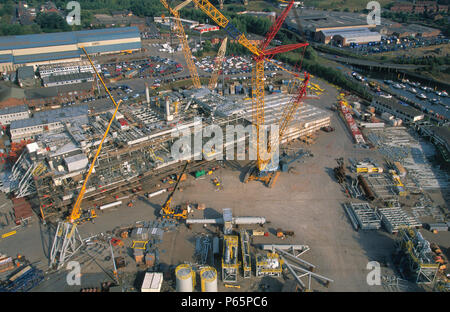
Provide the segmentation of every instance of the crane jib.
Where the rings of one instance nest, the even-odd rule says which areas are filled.
[[[233,39],[238,40],[242,35],[242,33],[231,23],[227,23],[225,29],[227,32]]]

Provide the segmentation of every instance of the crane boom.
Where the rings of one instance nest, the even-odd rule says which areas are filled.
[[[86,186],[90,176],[92,172],[98,156],[100,153],[103,143],[106,138],[109,131],[111,125],[115,118],[115,116],[122,101],[121,99],[117,104],[110,94],[105,84],[103,84],[105,88],[110,96],[115,106],[115,110],[112,117],[109,122],[105,132],[100,143],[98,147],[95,155],[92,161],[89,169],[79,193],[76,201],[71,213],[69,217],[69,222],[72,223],[76,222],[80,218],[81,214],[81,203],[83,199],[86,190]],[[92,65],[92,62],[89,57],[84,47],[82,49],[91,63]],[[95,66],[94,67],[95,70]]]
[[[192,53],[189,47],[188,40],[187,42],[186,36],[180,17],[178,10],[170,8],[166,0],[160,0],[164,7],[169,10],[169,11],[174,17],[176,24],[176,31],[178,36],[181,41],[184,55],[187,65],[193,84],[194,88],[201,88],[200,79],[196,68],[192,58]],[[181,8],[190,3],[192,1],[188,0],[176,7]]]
[[[219,75],[221,71],[220,69],[225,56],[226,48],[228,37],[225,37],[222,42],[220,47],[218,51],[217,58],[216,56],[214,71],[209,82],[208,89],[213,90],[216,88]]]
[[[264,61],[270,59],[273,55],[293,50],[302,47],[306,47],[308,43],[302,43],[289,45],[268,49],[266,49],[281,27],[295,1],[291,0],[286,8],[271,27],[263,42],[257,47],[250,43],[246,37],[219,11],[207,0],[192,0],[195,4],[221,27],[225,29],[230,36],[252,52],[254,56],[255,64],[252,70],[252,121],[256,128],[257,169],[259,173],[253,176],[253,169],[248,175],[254,180],[260,180],[265,181],[267,185],[271,185],[271,179],[264,174],[261,174],[273,157],[262,159],[262,153],[265,142],[260,138],[263,134],[265,123],[264,108],[265,104],[264,99],[264,83],[265,79],[264,72]],[[287,125],[299,103],[304,94],[300,97],[297,97],[297,101],[292,101],[292,105],[288,105],[294,110],[288,110],[284,116],[286,119],[281,122]],[[269,149],[271,144],[267,143]]]

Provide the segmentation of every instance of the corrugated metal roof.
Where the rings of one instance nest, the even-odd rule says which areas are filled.
[[[76,38],[73,32],[61,32],[59,33],[52,33],[38,34],[26,35],[12,36],[0,37],[0,50],[7,50],[20,49],[60,45],[76,44]]]
[[[78,42],[82,42],[99,41],[107,39],[108,40],[120,39],[129,38],[136,38],[134,37],[140,38],[140,34],[139,30],[135,27],[127,27],[123,28],[110,28],[75,32]]]
[[[30,48],[63,45],[75,44],[79,42],[97,41],[106,40],[126,38],[139,37],[139,30],[135,27],[123,27],[119,28],[113,28],[101,29],[85,30],[73,32],[63,32],[14,36],[0,37],[0,50],[10,50]]]
[[[76,58],[80,57],[80,50],[75,50],[71,51],[59,52],[49,53],[45,53],[28,55],[14,56],[14,63],[17,64],[21,64],[35,62],[51,60],[65,59],[70,58]]]
[[[8,107],[1,109],[0,110],[0,115],[5,115],[17,113],[24,112],[28,111],[28,107],[25,105],[19,105],[17,106]]]
[[[321,30],[321,31],[325,36],[329,36],[340,35],[345,37],[350,36],[359,36],[368,34],[371,35],[379,35],[379,33],[370,31],[368,28],[351,28],[349,29],[344,29],[338,30],[334,29],[330,30]]]
[[[84,47],[88,54],[93,53],[99,53],[116,51],[127,50],[139,49],[142,47],[141,42],[134,42],[130,43],[126,43],[110,45],[98,46]]]
[[[35,75],[34,70],[32,66],[22,66],[24,67],[19,67],[17,70],[17,76],[19,80],[28,79],[34,79]]]
[[[85,79],[92,78],[93,74],[89,72],[80,72],[82,73],[77,73],[61,75],[52,75],[44,77],[43,80],[44,84],[56,82],[71,81],[81,79]]]
[[[12,63],[13,61],[13,55],[11,54],[7,54],[5,55],[0,55],[0,63]]]
[[[10,126],[11,131],[12,130],[41,125],[57,122],[68,119],[79,117],[84,115],[88,116],[88,105],[82,105],[78,106],[67,107],[53,110],[51,110],[36,112],[32,118],[25,119],[13,121]]]

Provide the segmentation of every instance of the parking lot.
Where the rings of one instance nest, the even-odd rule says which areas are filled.
[[[346,47],[340,47],[340,48],[361,54],[374,54],[386,52],[408,50],[414,48],[426,47],[444,44],[448,44],[450,40],[441,36],[430,38],[398,38],[395,36],[382,36],[381,42],[370,42],[366,44],[362,44],[352,43]]]

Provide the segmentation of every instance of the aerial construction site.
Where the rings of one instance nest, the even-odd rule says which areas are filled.
[[[158,20],[168,37],[149,37],[148,32],[135,33],[132,27],[120,28],[105,40],[123,42],[114,52],[100,41],[109,34],[98,33],[101,48],[84,38],[88,31],[73,32],[78,54],[65,63],[53,60],[31,65],[39,72],[44,87],[27,90],[29,97],[20,105],[0,109],[2,160],[0,207],[0,270],[2,291],[163,292],[211,292],[446,291],[450,289],[448,261],[450,245],[448,152],[449,126],[435,125],[390,107],[393,96],[374,92],[372,101],[313,75],[302,66],[305,53],[311,46],[303,31],[297,3],[282,1],[266,35],[257,41],[239,30],[223,12],[223,0],[217,7],[207,0],[189,0],[179,3],[160,0],[166,12]],[[201,58],[192,31],[191,21],[182,18],[183,8],[189,7],[206,16],[213,25],[199,26],[201,47],[203,30],[216,28],[225,35],[217,41],[214,53]],[[300,34],[298,42],[286,44],[275,39],[287,21],[294,24]],[[296,66],[279,60],[284,53],[301,56]],[[228,54],[227,48],[231,43],[247,50],[245,55]],[[78,264],[82,277],[70,282],[68,277]],[[86,84],[88,91],[62,91],[70,86]],[[58,89],[51,101],[42,94],[53,88]]]

